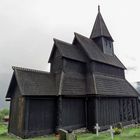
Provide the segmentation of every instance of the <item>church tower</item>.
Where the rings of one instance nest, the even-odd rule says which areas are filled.
[[[113,46],[113,39],[110,34],[104,21],[100,11],[100,6],[98,6],[98,13],[96,18],[95,23],[93,27],[93,28],[90,38],[96,42],[96,43],[102,51],[105,54],[113,56],[114,55]]]

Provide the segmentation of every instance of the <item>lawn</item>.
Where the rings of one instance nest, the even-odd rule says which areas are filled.
[[[138,128],[129,128],[123,129],[123,130],[122,134],[118,135],[117,134],[114,138],[114,140],[140,140],[140,127],[136,127]],[[77,135],[78,140],[111,140],[111,138],[109,132],[105,132],[103,133],[99,133],[99,137],[98,137],[94,134],[90,133],[86,133],[78,134]],[[7,125],[4,125],[0,124],[0,140],[18,140],[20,139],[14,136],[11,136],[7,134]],[[51,135],[47,136],[34,138],[27,139],[30,140],[58,140],[53,136],[55,135]]]

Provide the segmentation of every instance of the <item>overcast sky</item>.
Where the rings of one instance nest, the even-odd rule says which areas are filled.
[[[47,63],[53,44],[53,38],[57,38],[65,41],[71,43],[75,34],[72,33],[77,32],[86,36],[89,37],[97,14],[97,8],[99,3],[101,7],[101,12],[107,26],[114,40],[114,49],[116,54],[128,69],[126,72],[126,79],[131,82],[140,81],[140,54],[139,50],[140,46],[140,1],[138,0],[0,0],[0,96],[2,95],[3,99],[1,97],[0,101],[4,99],[5,93],[8,87],[9,81],[12,75],[12,71],[11,66],[18,66],[31,68],[35,69],[46,70],[50,69]]]

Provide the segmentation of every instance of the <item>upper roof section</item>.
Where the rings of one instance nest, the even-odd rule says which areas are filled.
[[[113,39],[110,34],[104,21],[100,11],[100,6],[98,6],[98,13],[96,18],[95,23],[93,27],[93,28],[90,38],[93,39],[99,37],[106,37],[110,39],[112,42],[113,40]]]
[[[96,61],[99,62],[110,65],[118,67],[124,69],[126,69],[124,65],[121,62],[115,55],[113,56],[108,55],[103,53],[99,48],[95,42],[93,40],[86,37],[82,35],[75,33],[75,37],[78,41],[80,43],[81,49],[82,47],[84,51],[90,60]]]
[[[75,45],[68,43],[65,42],[57,39],[54,39],[54,46],[51,53],[49,60],[50,63],[52,58],[52,57],[56,47],[57,48],[58,48],[59,51],[62,57],[63,57],[75,60],[83,62],[87,62],[86,61],[85,57]]]

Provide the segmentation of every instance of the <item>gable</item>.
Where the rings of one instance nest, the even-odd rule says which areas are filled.
[[[17,83],[17,80],[15,75],[15,72],[14,71],[10,83],[6,96],[7,99],[10,98],[14,96],[15,89],[17,89],[18,88],[19,89],[19,87]],[[19,91],[20,91],[20,90]]]
[[[51,61],[51,60],[55,51],[58,49],[60,53],[61,56],[65,58],[67,58],[78,61],[85,62],[86,62],[85,57],[81,54],[76,46],[62,41],[55,39],[54,40],[54,46],[51,53],[49,60],[50,63]]]
[[[50,55],[49,61],[51,64],[53,60],[58,57],[62,57],[62,56],[59,50],[55,44],[54,45]]]

